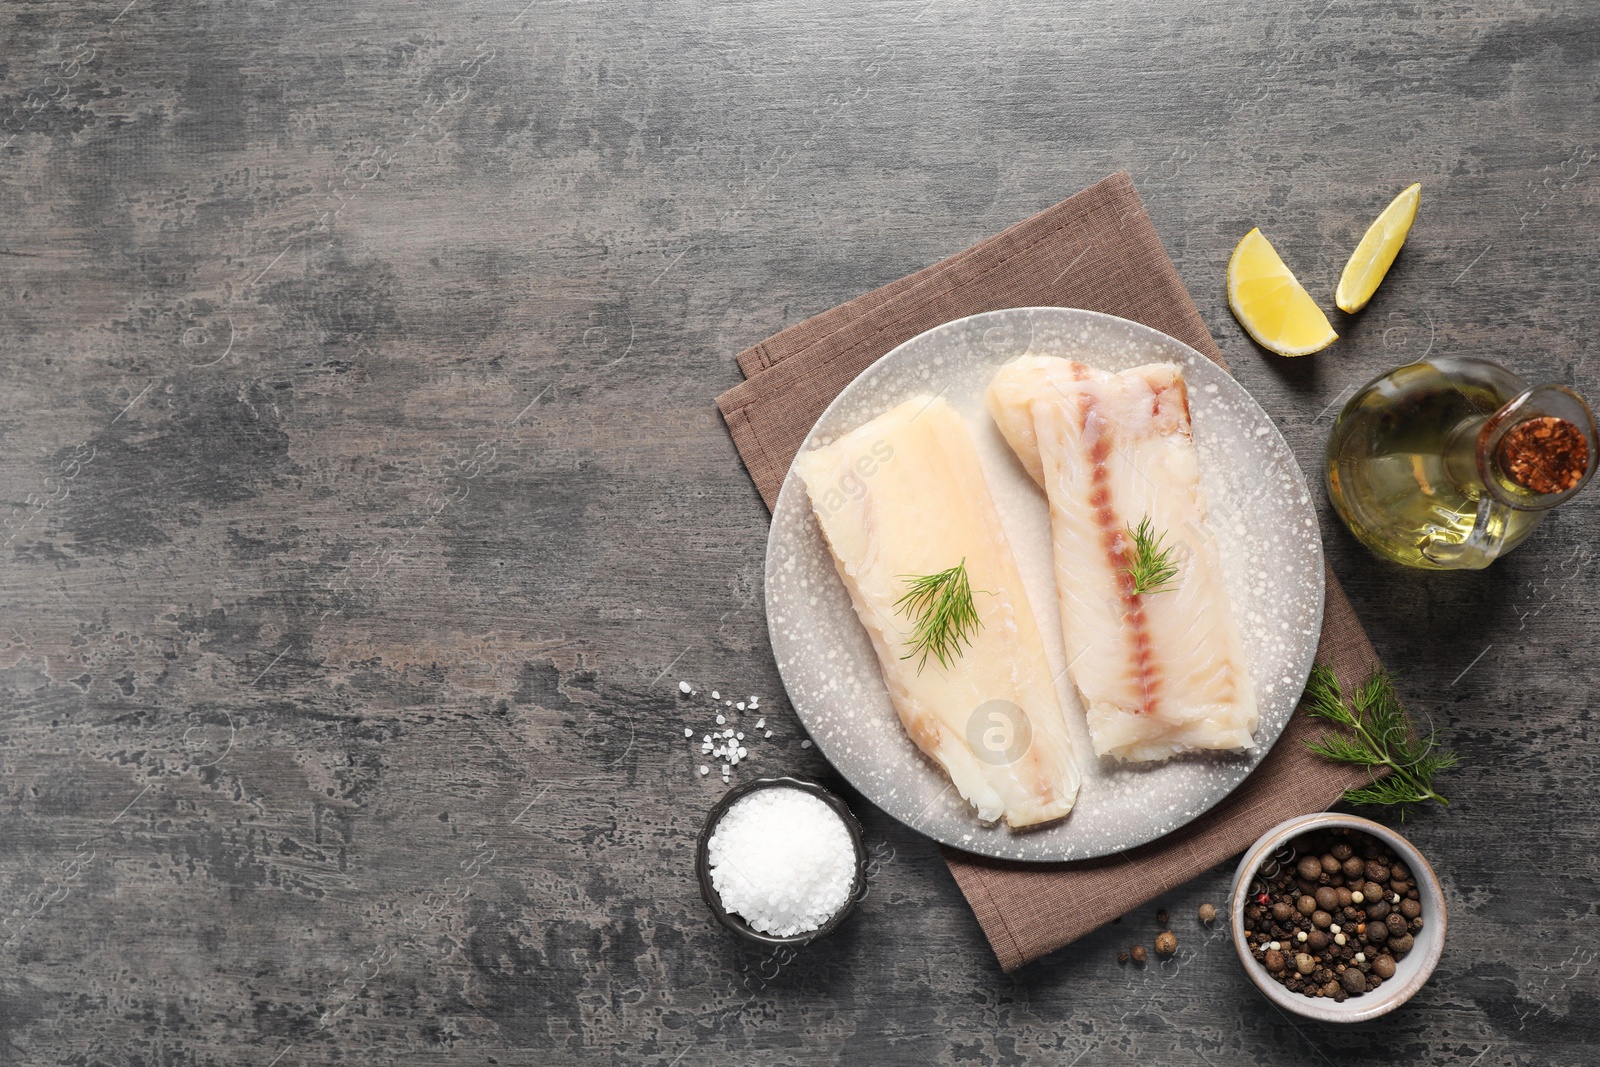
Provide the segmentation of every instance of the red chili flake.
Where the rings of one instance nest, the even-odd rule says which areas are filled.
[[[1264,906],[1271,903],[1271,898],[1268,892],[1263,892],[1257,895],[1257,903]]]
[[[1576,486],[1588,469],[1590,459],[1588,444],[1582,431],[1570,422],[1553,416],[1529,418],[1510,429],[1501,440],[1496,456],[1501,469],[1509,479],[1536,493],[1545,494],[1563,492]]]

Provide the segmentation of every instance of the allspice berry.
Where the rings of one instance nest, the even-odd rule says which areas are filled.
[[[1145,947],[1141,944],[1131,947],[1131,957],[1134,962],[1138,964],[1144,964],[1147,960],[1147,953]]]
[[[1368,994],[1394,978],[1398,961],[1413,949],[1424,924],[1424,906],[1414,877],[1381,840],[1356,832],[1336,830],[1307,833],[1291,842],[1298,855],[1290,867],[1269,863],[1260,868],[1241,913],[1248,950],[1272,979],[1295,994],[1342,1002]],[[1175,936],[1170,945],[1158,941],[1157,950],[1164,958],[1177,948]]]
[[[1156,937],[1155,946],[1156,953],[1163,957],[1169,957],[1176,953],[1178,946],[1178,941],[1174,933],[1169,930],[1161,933]]]
[[[1198,910],[1198,917],[1201,922],[1209,925],[1215,921],[1217,914],[1215,907],[1209,903],[1203,903]],[[1276,906],[1273,913],[1276,915]]]

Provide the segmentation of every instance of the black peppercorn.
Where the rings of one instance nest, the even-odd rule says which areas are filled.
[[[1342,1001],[1368,993],[1393,976],[1395,961],[1414,948],[1416,934],[1422,927],[1422,910],[1415,881],[1391,850],[1367,835],[1344,830],[1310,832],[1292,842],[1298,856],[1292,866],[1261,871],[1245,910],[1246,943],[1265,971],[1293,993]],[[1157,950],[1166,956],[1166,946],[1158,941]]]

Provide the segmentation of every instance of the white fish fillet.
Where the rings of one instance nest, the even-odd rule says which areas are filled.
[[[1003,818],[1013,828],[1057,820],[1071,810],[1081,783],[1039,631],[970,436],[960,416],[945,400],[915,397],[827,446],[800,454],[795,463],[859,617],[871,637],[893,705],[913,743],[943,769],[985,822]],[[895,603],[907,592],[907,576],[939,573],[964,561],[981,627],[947,669],[931,656],[919,670],[919,658],[906,658],[915,621],[896,610]]]
[[[1171,364],[1152,364],[1113,374],[1060,358],[1026,357],[1002,368],[991,383],[987,406],[1008,442],[1048,497],[1064,640],[1073,681],[1082,696],[1096,753],[1131,761],[1152,761],[1193,750],[1250,749],[1259,714],[1244,648],[1226,590],[1215,539],[1209,528],[1182,372]],[[1173,590],[1138,595],[1124,567],[1134,544],[1127,531],[1148,515],[1181,567]]]

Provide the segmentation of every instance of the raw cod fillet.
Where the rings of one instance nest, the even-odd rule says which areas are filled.
[[[1259,714],[1241,637],[1228,598],[1215,540],[1208,526],[1184,380],[1174,364],[1152,364],[1113,374],[1057,357],[1025,357],[999,370],[986,396],[989,410],[1011,447],[1048,496],[1064,641],[1073,680],[1082,697],[1096,753],[1130,761],[1150,761],[1197,749],[1226,750],[1252,748]],[[1134,543],[1128,531],[1148,515],[1180,566],[1175,589],[1139,595],[1125,568]]]
[[[943,399],[915,397],[827,446],[800,454],[795,463],[857,614],[872,640],[893,705],[913,743],[947,773],[957,789],[987,823],[1003,817],[1013,829],[1056,820],[1070,812],[1081,784],[1042,640],[968,430],[958,413]],[[907,576],[936,574],[964,561],[981,626],[947,669],[930,655],[919,671],[919,657],[906,658],[915,620],[896,611],[895,604],[907,591]]]

